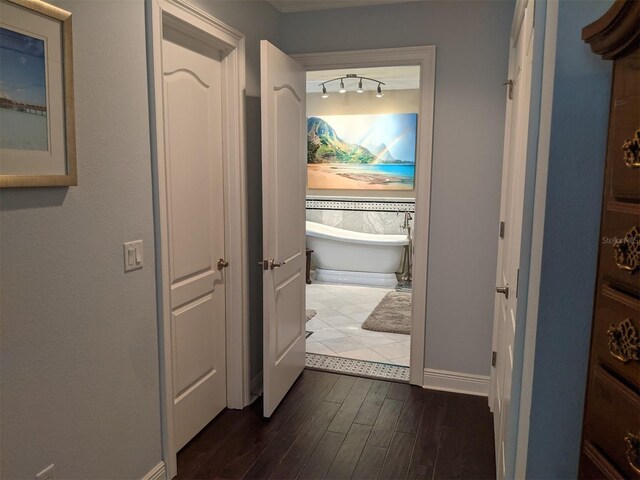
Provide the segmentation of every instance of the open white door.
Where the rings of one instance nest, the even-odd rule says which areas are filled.
[[[505,137],[502,184],[501,213],[501,237],[499,241],[494,329],[494,349],[496,360],[491,377],[491,405],[494,417],[497,471],[498,480],[512,475],[508,472],[513,468],[516,439],[511,421],[515,421],[513,406],[511,402],[513,379],[522,372],[514,372],[514,353],[517,316],[518,279],[522,233],[527,143],[531,89],[531,70],[533,38],[533,0],[518,1],[512,33],[512,45],[509,66],[509,75],[511,80]]]
[[[264,296],[263,341],[263,390],[264,416],[270,416],[303,370],[305,363],[305,244],[306,142],[305,69],[267,41],[261,41],[261,94],[263,221],[263,291]]]

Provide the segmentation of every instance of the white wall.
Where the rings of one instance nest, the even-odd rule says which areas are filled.
[[[489,375],[493,316],[502,154],[504,130],[505,92],[503,85],[507,74],[509,37],[514,5],[511,1],[437,1],[288,14],[282,17],[280,42],[287,53],[302,53],[427,45],[436,45],[436,72],[431,221],[428,280],[425,367],[482,375]]]
[[[161,460],[157,333],[155,297],[153,231],[144,20],[143,1],[54,1],[57,5],[72,12],[73,24],[77,152],[79,187],[4,189],[0,192],[0,301],[2,306],[1,369],[1,458],[3,478],[31,478],[50,463],[56,463],[56,478],[140,478]],[[131,273],[123,273],[122,242],[143,239],[145,268]]]
[[[345,115],[368,114],[409,113],[418,113],[420,104],[420,90],[385,90],[383,98],[378,98],[375,91],[367,91],[363,93],[349,92],[342,94],[333,94],[323,99],[319,93],[307,93],[306,98],[307,117],[317,115]]]
[[[420,90],[385,90],[383,98],[378,98],[375,91],[366,91],[360,94],[355,92],[347,92],[343,94],[333,94],[323,99],[319,93],[310,93],[306,95],[307,117],[319,115],[344,115],[367,114],[410,113],[418,113],[420,101]],[[342,196],[401,198],[415,198],[415,190],[407,191],[352,190],[335,189],[330,190],[318,189],[307,189],[307,195],[334,197]]]

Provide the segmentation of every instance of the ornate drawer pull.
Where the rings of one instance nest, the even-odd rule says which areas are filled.
[[[627,435],[623,438],[627,445],[626,455],[630,466],[632,467],[634,471],[640,474],[640,436],[627,432]]]
[[[622,149],[624,154],[623,158],[627,167],[632,168],[640,168],[640,129],[637,129],[633,138],[631,139],[626,139],[622,146]]]
[[[616,327],[613,325],[606,331],[609,338],[608,343],[610,352],[613,357],[624,363],[631,361],[640,361],[640,347],[637,333],[630,319],[626,319]]]
[[[633,273],[640,267],[640,227],[634,226],[631,230],[626,233],[624,239],[620,240],[613,246],[615,259],[617,267],[628,272]]]

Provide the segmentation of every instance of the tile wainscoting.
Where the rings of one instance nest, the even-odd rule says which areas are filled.
[[[386,234],[400,234],[407,233],[401,229],[404,220],[403,211],[414,213],[415,205],[413,201],[352,200],[324,199],[307,199],[306,204],[307,220],[347,230],[367,233]]]

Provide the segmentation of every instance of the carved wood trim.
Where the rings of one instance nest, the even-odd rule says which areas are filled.
[[[599,19],[583,28],[582,33],[582,39],[591,46],[592,51],[607,60],[616,58],[625,54],[640,43],[640,6],[640,2],[636,0],[616,0],[609,10]]]

